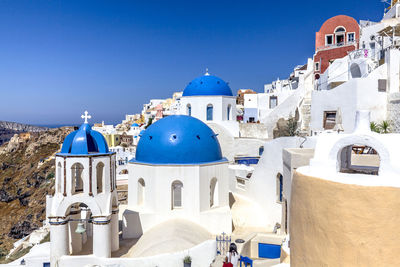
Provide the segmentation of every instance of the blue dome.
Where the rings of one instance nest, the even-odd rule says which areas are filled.
[[[130,126],[133,127],[138,127],[140,126],[136,123],[134,123]]]
[[[183,92],[183,96],[217,96],[215,95],[222,96],[233,96],[231,89],[226,82],[219,78],[218,77],[206,74],[206,75],[197,78],[190,82],[184,90]]]
[[[90,125],[86,123],[83,123],[78,130],[71,133],[66,137],[62,146],[61,154],[65,154],[86,155],[93,153],[109,153],[109,149],[106,141],[102,134],[96,131],[92,130]]]
[[[155,164],[200,164],[219,161],[227,161],[222,156],[220,145],[215,133],[204,123],[196,118],[184,115],[172,115],[162,119],[149,126],[142,135],[137,146],[136,157],[132,162]]]

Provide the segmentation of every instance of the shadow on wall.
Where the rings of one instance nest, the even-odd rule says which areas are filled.
[[[139,214],[140,213],[135,211],[129,210],[125,210],[123,214],[122,229],[123,238],[125,239],[130,238],[139,238],[143,235],[143,231],[141,222]]]

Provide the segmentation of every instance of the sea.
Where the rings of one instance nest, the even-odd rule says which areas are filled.
[[[34,124],[34,126],[44,127],[49,128],[58,128],[66,126],[74,126],[78,127],[81,125],[72,123],[70,124]],[[91,126],[93,126],[92,124]]]

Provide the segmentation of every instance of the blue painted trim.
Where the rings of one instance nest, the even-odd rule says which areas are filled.
[[[93,155],[98,156],[104,155],[105,156],[116,154],[116,152],[111,152],[103,153],[95,152],[93,153],[83,154],[79,154],[63,153],[57,153],[56,156],[69,157],[85,156],[89,156]]]
[[[143,164],[149,165],[166,166],[177,166],[184,165],[188,166],[193,165],[204,165],[222,163],[229,162],[228,159],[224,158],[220,160],[207,162],[202,162],[184,163],[157,163],[151,162],[139,161],[133,158],[128,162],[132,163]]]

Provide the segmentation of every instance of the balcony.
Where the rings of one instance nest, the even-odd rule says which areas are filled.
[[[322,46],[317,48],[316,50],[317,52],[327,50],[338,48],[350,46],[355,46],[357,45],[357,41],[352,41],[350,42],[343,42],[330,45]]]

